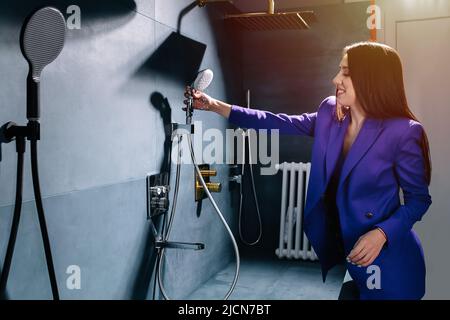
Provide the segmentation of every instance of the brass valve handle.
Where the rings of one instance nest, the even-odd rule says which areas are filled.
[[[203,178],[207,187],[210,192],[221,192],[222,188],[222,187],[221,183],[210,182],[210,178],[212,176],[216,176],[217,174],[217,170],[210,169],[210,166],[207,164],[200,164],[199,167],[201,175]],[[206,193],[200,180],[196,172],[195,173],[195,201],[199,201],[205,198],[206,198]]]
[[[222,187],[221,183],[207,182],[206,184],[209,191],[212,192],[221,192]],[[199,182],[196,186],[196,188],[201,189],[203,190],[203,186]]]
[[[217,175],[217,171],[215,170],[200,170],[202,176],[205,177],[215,176]]]

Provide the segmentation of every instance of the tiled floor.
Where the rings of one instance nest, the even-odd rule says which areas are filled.
[[[344,276],[345,270],[341,267],[336,267],[329,272],[326,283],[323,283],[319,266],[317,262],[307,262],[291,260],[266,260],[244,259],[241,263],[240,275],[235,289],[230,298],[237,300],[266,300],[270,299],[281,300],[333,300],[337,299]],[[235,263],[233,262],[188,296],[186,299],[205,300],[209,300],[222,299],[229,288],[234,275],[235,267]]]

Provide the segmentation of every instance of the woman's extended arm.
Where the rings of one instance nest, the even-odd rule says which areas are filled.
[[[262,129],[278,129],[280,134],[290,134],[314,136],[315,123],[317,116],[317,112],[313,113],[305,113],[296,116],[292,116],[282,113],[276,114],[266,111],[245,108],[233,105],[228,119],[232,123],[243,128]]]
[[[243,128],[262,129],[278,129],[281,134],[292,134],[313,136],[317,116],[317,112],[311,113],[305,113],[295,116],[291,116],[282,113],[276,114],[266,111],[245,108],[235,105],[231,105],[216,99],[210,97],[202,92],[194,91],[193,95],[194,99],[194,108],[203,110],[207,110],[215,112],[226,118],[232,123]]]
[[[228,119],[232,110],[232,105],[226,103],[216,99],[215,98],[212,102],[210,109],[211,111],[215,112],[224,117]]]

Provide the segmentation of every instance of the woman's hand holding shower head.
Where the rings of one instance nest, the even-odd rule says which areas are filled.
[[[193,107],[194,109],[203,110],[211,110],[213,106],[215,99],[212,98],[206,94],[200,91],[195,89],[188,86],[187,86],[185,90],[184,97],[185,95],[186,100],[184,100],[184,104],[187,106],[189,103],[189,99],[193,99]],[[187,107],[186,107],[182,109],[185,111]]]
[[[194,109],[216,112],[226,118],[228,118],[230,114],[231,110],[231,105],[221,101],[213,98],[201,91],[192,88],[188,86],[185,89],[184,97],[187,98],[183,103],[187,106],[183,108],[185,112],[189,103],[189,99],[193,99],[192,105]]]

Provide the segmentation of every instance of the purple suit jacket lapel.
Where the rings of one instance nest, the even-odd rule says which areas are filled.
[[[359,133],[348,152],[342,168],[339,185],[341,185],[354,167],[370,148],[376,140],[382,130],[382,119],[366,118]],[[326,188],[336,165],[340,152],[342,151],[345,134],[350,122],[350,116],[346,116],[342,123],[334,122],[330,132],[326,154]]]
[[[335,121],[331,122],[333,123],[328,139],[328,143],[326,151],[326,178],[325,180],[327,186],[333,172],[338,159],[338,157],[342,149],[346,131],[350,123],[349,116],[346,116],[342,123],[340,123]]]

